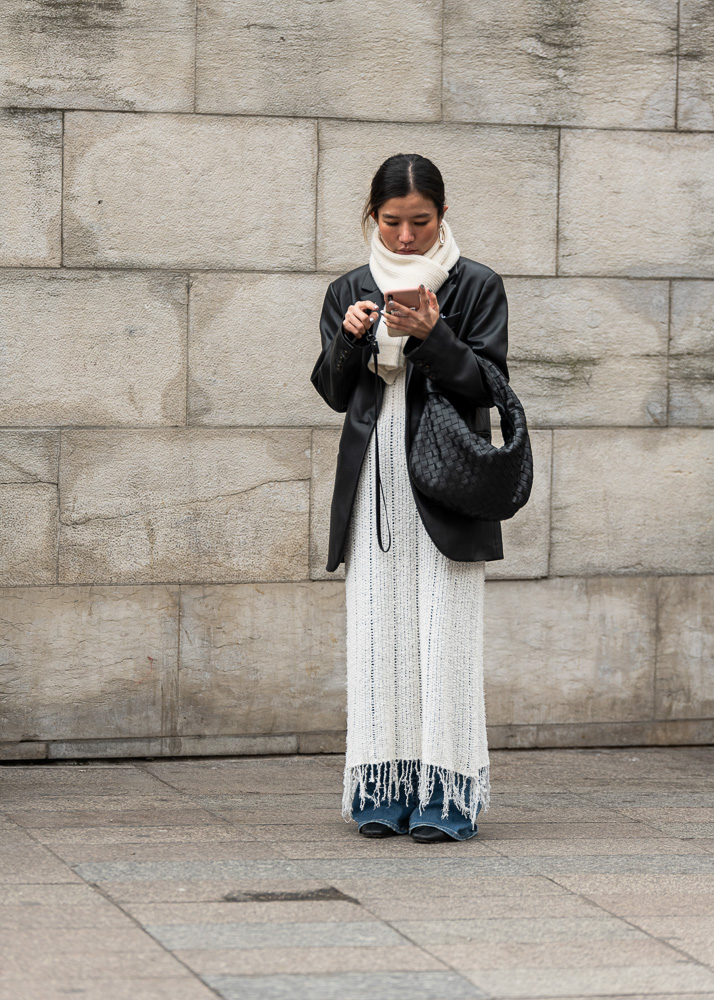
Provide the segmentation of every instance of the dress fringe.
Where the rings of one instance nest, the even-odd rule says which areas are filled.
[[[446,819],[451,801],[470,820],[472,829],[476,827],[477,814],[487,811],[490,801],[490,783],[489,766],[481,767],[476,775],[466,775],[418,760],[392,760],[351,766],[345,765],[343,788],[342,815],[347,823],[352,819],[352,807],[355,793],[359,789],[360,795],[359,806],[364,809],[367,798],[378,807],[384,799],[389,803],[400,794],[402,788],[406,793],[411,790],[415,771],[418,777],[418,802],[420,814],[431,799],[434,790],[435,776],[439,777],[444,789],[444,800],[441,817]],[[365,788],[368,781],[375,784],[374,794],[369,794]]]

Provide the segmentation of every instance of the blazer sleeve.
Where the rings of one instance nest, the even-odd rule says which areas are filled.
[[[482,376],[477,357],[482,355],[497,364],[508,380],[509,376],[506,360],[508,345],[508,308],[506,295],[502,279],[496,272],[492,272],[485,281],[472,309],[461,320],[461,337],[457,335],[441,317],[424,340],[411,337],[406,341],[404,356],[443,389],[468,397],[478,405],[493,407],[492,396]]]
[[[365,349],[369,346],[366,341],[347,333],[342,326],[345,312],[339,302],[332,282],[326,291],[320,322],[322,349],[311,375],[311,381],[320,395],[332,409],[338,412],[346,412],[351,394],[357,382]]]

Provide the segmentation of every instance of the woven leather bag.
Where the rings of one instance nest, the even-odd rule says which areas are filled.
[[[424,494],[449,509],[484,521],[502,521],[513,517],[529,500],[533,479],[533,460],[525,413],[522,405],[497,364],[478,356],[478,362],[499,413],[504,444],[500,448],[493,445],[484,437],[470,430],[462,416],[428,379],[425,406],[410,449],[409,470],[415,486]]]

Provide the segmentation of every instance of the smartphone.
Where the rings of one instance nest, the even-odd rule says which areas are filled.
[[[394,300],[405,305],[409,306],[410,309],[415,310],[419,309],[420,299],[419,287],[406,289],[389,291],[385,292],[385,310],[390,312],[389,304]]]

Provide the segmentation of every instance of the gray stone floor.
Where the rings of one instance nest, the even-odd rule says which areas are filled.
[[[515,998],[640,997],[714,998],[714,747],[609,750],[505,751],[492,752],[492,804],[472,841],[420,846],[407,836],[369,842],[340,817],[342,755],[13,765],[0,767],[0,1000],[210,1000],[403,1000],[457,1000],[481,997]]]

